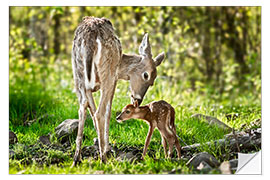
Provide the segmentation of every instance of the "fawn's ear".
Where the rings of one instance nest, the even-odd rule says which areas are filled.
[[[135,100],[134,105],[134,107],[138,107],[139,105],[138,104],[138,100]]]
[[[165,57],[165,53],[163,52],[161,53],[157,56],[154,58],[154,60],[156,67],[159,66],[164,59]]]
[[[149,41],[148,33],[147,32],[144,36],[142,41],[139,47],[139,54],[142,55],[149,57],[147,58],[152,58],[151,49],[151,47]]]

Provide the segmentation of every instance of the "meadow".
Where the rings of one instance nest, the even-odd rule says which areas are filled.
[[[176,111],[176,120],[177,134],[189,145],[196,143],[203,143],[223,138],[226,132],[218,127],[210,126],[206,123],[202,121],[192,119],[191,115],[197,113],[209,115],[216,117],[231,127],[239,130],[242,124],[249,123],[261,117],[261,110],[260,106],[256,101],[250,102],[248,96],[240,97],[234,105],[225,101],[217,102],[210,99],[197,93],[180,92],[178,89],[180,85],[158,77],[153,87],[149,90],[142,104],[146,104],[154,100],[158,100],[163,99],[172,104]],[[12,89],[10,96],[10,118],[9,129],[17,134],[19,144],[31,145],[37,143],[40,136],[52,133],[51,141],[57,144],[57,139],[53,136],[54,132],[54,128],[66,119],[78,119],[78,105],[76,95],[72,91],[72,87],[59,87],[51,91],[44,91],[40,86],[28,87],[25,85],[16,90]],[[16,154],[14,159],[10,159],[10,174],[21,172],[33,174],[78,173],[95,173],[99,171],[108,174],[149,174],[166,173],[174,169],[182,169],[182,173],[197,173],[192,171],[185,165],[186,161],[172,161],[169,159],[165,159],[161,143],[161,138],[159,133],[156,129],[150,143],[149,149],[155,151],[155,159],[148,157],[141,163],[119,162],[113,158],[106,164],[101,164],[99,160],[91,160],[85,159],[82,164],[75,168],[70,168],[75,148],[75,136],[70,140],[73,147],[64,153],[57,151],[49,152],[58,156],[64,157],[65,161],[60,164],[41,166],[34,162],[28,165],[24,164],[24,159],[16,160]],[[128,82],[119,81],[116,91],[112,107],[112,115],[110,125],[110,143],[129,146],[143,147],[148,129],[148,125],[139,120],[130,120],[120,124],[116,122],[116,112],[121,110],[126,104],[130,103],[130,99],[128,95]],[[88,116],[84,131],[83,147],[93,145],[93,140],[97,135],[90,116]],[[231,156],[229,152],[225,152],[210,146],[202,146],[201,151],[208,152],[221,161],[230,160]],[[28,119],[33,119],[46,114],[53,115],[36,122],[26,127],[23,122]],[[19,157],[24,152],[19,146],[14,145],[15,155],[17,152]],[[237,118],[232,120],[227,118],[226,114],[238,114]],[[100,95],[96,93],[95,98],[97,103]],[[27,119],[23,117],[28,113]],[[181,141],[181,146],[186,146]]]

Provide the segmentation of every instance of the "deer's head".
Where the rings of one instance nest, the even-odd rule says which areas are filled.
[[[139,47],[139,54],[140,59],[136,66],[129,76],[130,78],[131,98],[133,105],[137,100],[139,105],[140,105],[149,87],[153,85],[157,75],[157,72],[156,67],[160,65],[163,60],[165,56],[164,52],[160,53],[159,55],[154,58],[152,58],[151,47],[149,42],[149,38],[147,32],[144,36],[142,41]]]
[[[119,123],[132,118],[141,118],[141,112],[139,108],[138,101],[134,101],[136,102],[134,104],[130,104],[126,106],[122,109],[122,111],[116,118],[117,122],[119,122]]]

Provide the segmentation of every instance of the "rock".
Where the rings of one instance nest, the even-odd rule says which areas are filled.
[[[18,141],[17,137],[15,133],[11,131],[9,131],[9,144],[14,144],[18,142]]]
[[[231,164],[227,161],[226,161],[222,163],[219,168],[222,174],[231,174],[230,165]]]
[[[133,152],[124,153],[126,152],[121,152],[117,158],[118,161],[130,161],[131,162],[139,160],[138,156],[136,156],[136,154],[131,153]]]
[[[199,170],[207,171],[211,171],[212,169],[212,168],[209,164],[204,161],[202,161],[197,168]]]
[[[236,171],[237,169],[238,163],[238,159],[233,159],[229,161],[230,165],[230,168],[232,171]]]
[[[46,136],[41,136],[39,139],[39,140],[42,144],[47,145],[47,146],[51,144],[50,140],[50,136],[48,135],[49,136],[44,135]]]
[[[231,128],[227,125],[218,119],[214,117],[201,114],[195,114],[190,117],[192,118],[196,118],[202,120],[206,120],[206,122],[210,125],[216,125],[221,128],[225,130],[233,131],[232,130],[232,128]]]
[[[98,159],[99,156],[98,151],[98,147],[94,145],[92,146],[84,146],[81,151],[82,158],[85,159],[83,158],[93,157],[94,159]]]
[[[199,153],[192,157],[187,163],[188,166],[193,167],[196,169],[197,169],[200,165],[204,160],[203,166],[206,166],[205,162],[206,163],[212,168],[218,167],[220,164],[217,159],[213,156],[209,154],[206,152],[203,152]]]
[[[64,121],[59,125],[55,128],[55,133],[57,138],[59,139],[63,139],[63,138],[77,133],[79,121],[78,119],[68,119]]]
[[[15,152],[13,150],[9,149],[9,158],[11,159],[15,156]]]

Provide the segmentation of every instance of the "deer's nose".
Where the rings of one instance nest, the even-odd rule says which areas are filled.
[[[135,99],[133,100],[138,102],[138,106],[139,105],[142,103],[142,99],[136,99],[138,98]]]
[[[117,122],[119,120],[121,120],[120,116],[119,114],[116,118]]]
[[[134,104],[136,100],[138,103],[139,106],[142,102],[142,97],[140,95],[136,94],[135,96],[133,95],[131,95],[131,99],[133,104]]]

